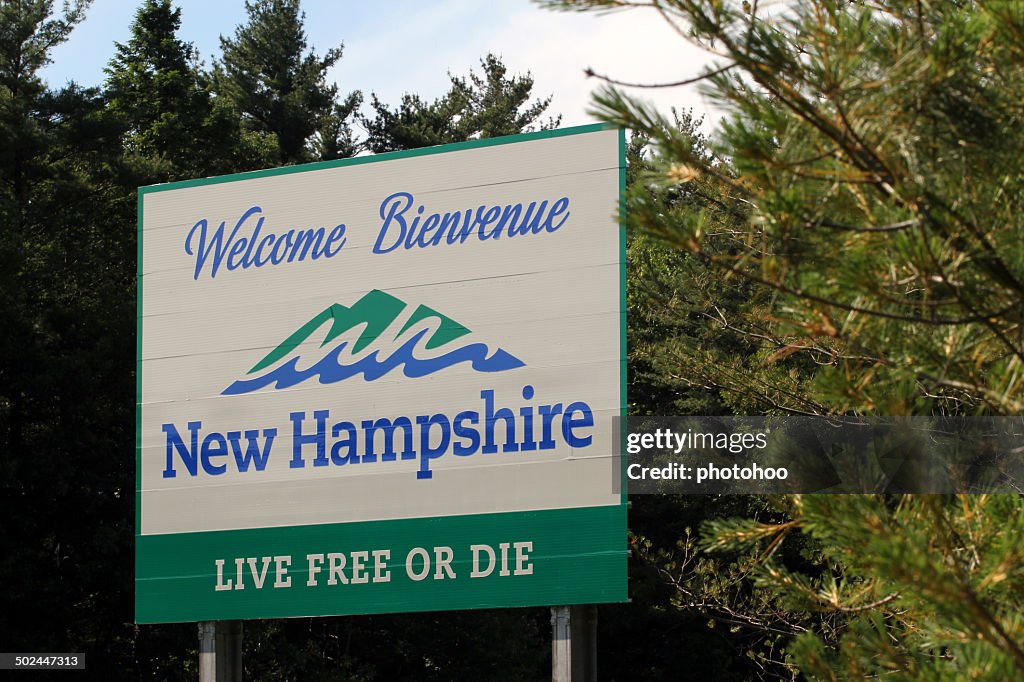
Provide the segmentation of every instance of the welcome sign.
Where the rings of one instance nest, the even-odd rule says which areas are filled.
[[[615,490],[613,417],[624,413],[623,237],[616,218],[624,170],[623,131],[597,125],[143,188],[139,191],[139,272],[136,621],[144,623],[608,602],[626,600],[626,502]]]

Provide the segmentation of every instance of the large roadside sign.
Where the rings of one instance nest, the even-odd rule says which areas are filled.
[[[624,132],[598,125],[140,188],[139,202],[136,574],[136,622],[147,623],[614,602],[626,600],[626,510],[616,479],[613,417],[623,414],[625,399],[624,240],[616,215],[624,174]]]

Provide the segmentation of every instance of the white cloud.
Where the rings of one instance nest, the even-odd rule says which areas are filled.
[[[600,85],[598,79],[584,77],[585,68],[624,81],[647,83],[675,81],[699,74],[714,58],[686,42],[654,12],[637,10],[600,15],[550,12],[519,0],[483,3],[447,0],[426,5],[415,5],[406,13],[389,12],[374,31],[346,38],[346,54],[332,75],[345,90],[359,89],[376,92],[383,101],[395,104],[404,92],[415,92],[427,98],[437,97],[448,87],[447,70],[460,75],[478,66],[479,59],[489,51],[500,54],[511,73],[533,72],[536,96],[554,95],[551,112],[563,114],[563,125],[583,124],[594,120],[584,112],[590,107],[591,92]],[[651,101],[667,113],[670,107],[693,108],[698,115],[705,114],[710,125],[718,118],[693,86],[679,88],[630,90],[636,95]]]
[[[591,94],[601,83],[598,78],[586,78],[583,71],[589,67],[596,73],[625,82],[654,83],[679,80],[697,74],[710,60],[708,55],[684,41],[654,13],[636,10],[603,15],[555,13],[532,10],[518,13],[500,38],[501,42],[512,47],[508,54],[511,63],[533,64],[539,92],[556,92],[556,105],[563,113],[566,124],[584,123],[590,119],[583,112],[590,107]],[[652,101],[666,113],[671,106],[705,111],[707,107],[693,87],[654,89],[631,89],[632,94]],[[526,42],[517,41],[515,35],[525,35],[529,38]]]

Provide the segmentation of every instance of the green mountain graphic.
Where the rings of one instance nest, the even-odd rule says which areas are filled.
[[[391,295],[376,289],[366,294],[350,307],[339,304],[333,304],[312,318],[289,336],[250,370],[247,374],[253,374],[273,365],[287,356],[308,339],[330,319],[331,325],[320,345],[321,349],[345,332],[364,324],[365,328],[352,346],[351,353],[358,353],[381,335],[407,307],[406,303]],[[470,333],[469,329],[430,307],[419,305],[395,338],[424,319],[437,318],[441,321],[440,327],[425,341],[424,348],[435,349]]]

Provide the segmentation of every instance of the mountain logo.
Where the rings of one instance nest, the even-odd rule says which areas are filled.
[[[222,395],[235,395],[253,392],[270,385],[277,389],[284,389],[314,378],[321,384],[331,384],[362,374],[366,381],[374,381],[401,367],[405,377],[416,378],[431,374],[460,363],[469,363],[476,372],[498,372],[525,366],[524,362],[500,348],[492,353],[486,344],[478,342],[458,346],[455,342],[471,333],[469,329],[439,312],[421,304],[408,314],[408,304],[380,290],[373,290],[349,307],[338,304],[331,305],[301,326],[248,371],[246,378],[237,380],[223,391]],[[327,328],[318,346],[315,359],[306,357],[298,350],[302,345],[317,341],[315,334]]]

